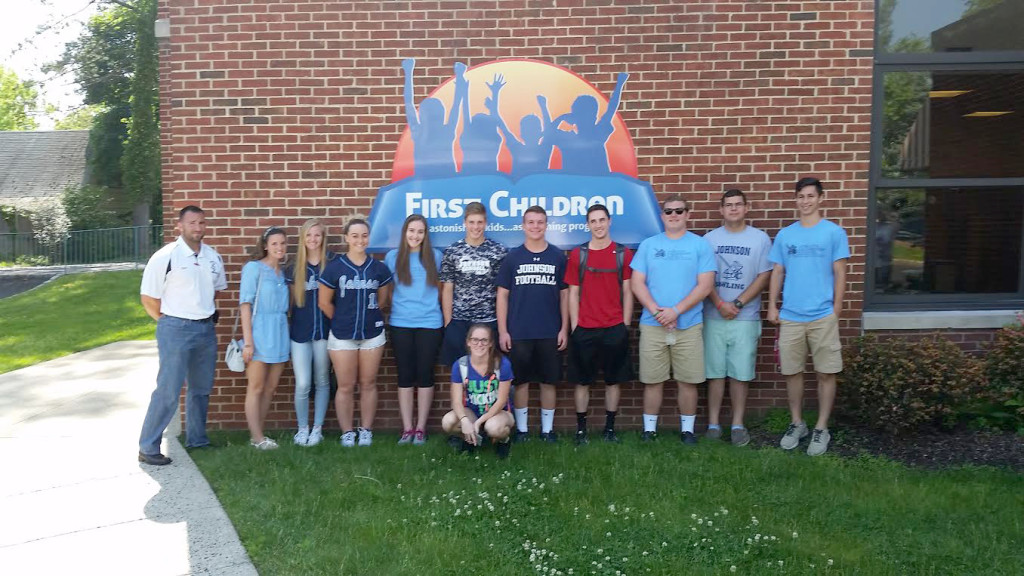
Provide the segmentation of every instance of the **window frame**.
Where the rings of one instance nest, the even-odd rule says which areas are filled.
[[[1024,50],[1007,52],[884,53],[876,49],[873,61],[872,82],[872,106],[870,120],[871,137],[869,158],[867,222],[864,307],[864,312],[909,311],[985,310],[1024,309],[1024,229],[1021,235],[1021,259],[1017,293],[955,294],[875,294],[875,268],[878,257],[872,240],[876,230],[878,192],[890,189],[924,188],[930,189],[985,188],[1019,188],[1019,193],[1024,194],[1024,177],[1002,178],[899,178],[881,177],[882,135],[885,100],[883,74],[894,72],[920,72],[953,71],[969,73],[976,72],[1024,72]],[[876,0],[874,40],[877,48],[879,27],[878,17],[880,0]]]

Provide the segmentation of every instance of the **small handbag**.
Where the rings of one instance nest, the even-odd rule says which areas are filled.
[[[225,352],[224,359],[229,369],[234,372],[245,372],[245,364],[243,356],[244,340],[240,338],[236,339],[241,314],[238,312],[232,333],[232,339],[228,342]],[[259,295],[261,280],[261,275],[258,279],[257,288],[253,306],[253,318],[255,318]]]

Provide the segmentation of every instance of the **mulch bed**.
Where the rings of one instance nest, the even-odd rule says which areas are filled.
[[[849,457],[867,454],[880,456],[912,466],[930,469],[941,469],[967,465],[981,465],[1005,468],[1024,473],[1024,436],[1009,432],[994,432],[975,430],[964,427],[949,431],[934,430],[922,431],[915,435],[895,437],[881,432],[840,424],[831,429],[833,438],[829,448],[830,452]],[[761,429],[751,429],[751,444],[758,447],[777,448],[780,436]],[[807,449],[806,438],[798,449]]]

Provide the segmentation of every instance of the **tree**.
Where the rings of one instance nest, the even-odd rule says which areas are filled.
[[[117,5],[106,9],[92,16],[87,24],[86,29],[78,39],[65,45],[64,53],[60,59],[44,67],[46,71],[73,75],[85,104],[103,107],[92,121],[90,136],[90,169],[95,184],[117,189],[122,187],[121,160],[124,140],[127,136],[127,121],[130,115],[130,83],[134,70],[134,50],[137,13],[131,6]]]
[[[74,110],[62,118],[56,121],[55,126],[55,130],[84,130],[89,129],[93,126],[94,120],[98,115],[104,112],[104,108],[100,105],[93,104],[80,107]]]
[[[158,57],[154,26],[156,18],[156,0],[138,0],[137,6],[134,59],[136,66],[130,82],[130,105],[131,113],[128,123],[128,136],[121,161],[124,185],[127,196],[139,203],[158,205],[160,200],[160,160],[158,110]]]
[[[37,92],[30,81],[20,81],[16,73],[0,65],[0,130],[8,131],[13,130],[31,130],[36,128],[36,122],[28,113],[36,107]]]

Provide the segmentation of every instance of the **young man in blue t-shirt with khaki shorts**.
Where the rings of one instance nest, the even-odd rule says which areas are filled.
[[[827,427],[836,394],[836,374],[843,370],[838,323],[843,304],[847,260],[850,255],[847,234],[841,227],[823,218],[819,209],[825,192],[817,178],[803,178],[796,183],[796,201],[800,220],[779,231],[768,259],[774,264],[769,285],[769,306],[766,318],[779,326],[779,351],[781,370],[786,380],[791,424],[779,443],[786,451],[796,448],[805,436],[813,435],[806,452],[815,457],[826,451],[831,437]],[[818,383],[819,415],[812,433],[802,418],[802,403],[804,388],[804,370],[808,350],[812,356]],[[783,297],[781,311],[778,306],[780,293]]]

